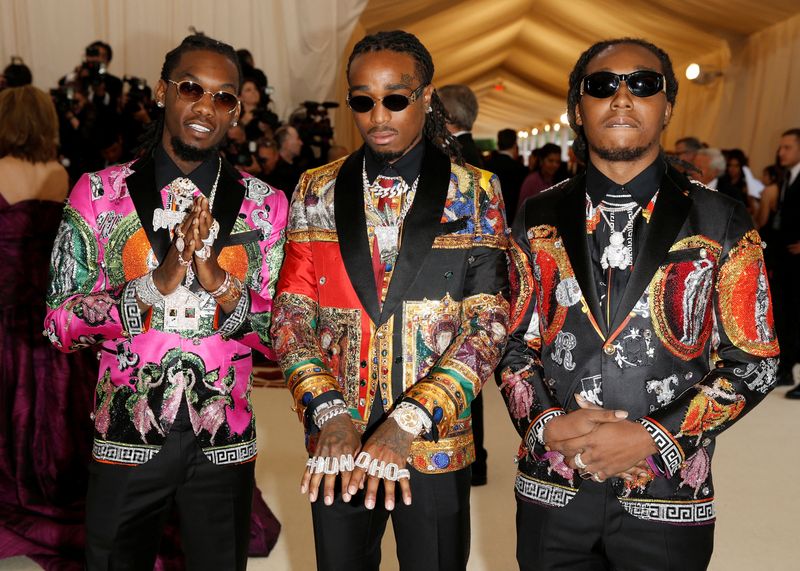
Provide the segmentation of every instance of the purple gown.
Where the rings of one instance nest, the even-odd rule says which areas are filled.
[[[27,200],[10,205],[0,196],[0,557],[28,556],[49,571],[83,570],[84,507],[93,430],[90,414],[93,408],[95,383],[98,375],[95,353],[89,349],[69,354],[59,353],[42,333],[48,277],[49,256],[62,215],[63,205],[52,201]],[[257,487],[254,491],[250,549],[250,556],[266,556],[277,541],[280,525],[261,497]],[[183,569],[177,531],[171,526],[166,530],[156,569]]]

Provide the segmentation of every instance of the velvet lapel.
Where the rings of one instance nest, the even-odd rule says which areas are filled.
[[[625,320],[650,283],[656,271],[673,244],[689,212],[692,201],[674,181],[670,175],[671,168],[668,168],[663,177],[648,231],[645,239],[639,251],[623,295],[613,319],[613,324],[609,331],[615,332]]]
[[[440,230],[441,220],[449,188],[451,169],[449,157],[426,142],[426,147],[421,169],[419,181],[414,201],[403,223],[401,246],[381,314],[380,323],[387,321],[405,297],[407,291],[417,277]]]
[[[363,307],[374,323],[379,324],[380,312],[374,274],[372,267],[371,251],[367,236],[365,207],[363,198],[362,169],[364,157],[364,146],[349,156],[342,165],[337,176],[334,191],[334,216],[342,259],[352,285]]]
[[[223,160],[212,212],[212,217],[219,223],[220,227],[217,240],[215,241],[214,248],[217,253],[224,247],[232,230],[238,214],[241,208],[245,193],[244,185],[240,181],[242,177],[240,173],[227,162]]]
[[[154,161],[151,157],[136,162],[131,167],[133,171],[126,179],[129,194],[133,203],[153,252],[159,262],[163,262],[171,243],[169,231],[164,228],[153,230],[153,220],[155,208],[164,208],[161,197],[161,189],[156,189]]]
[[[580,174],[574,181],[571,187],[557,206],[558,229],[581,291],[598,326],[602,329],[605,337],[608,331],[607,324],[603,316],[598,293],[592,270],[586,230],[586,179],[585,174]]]

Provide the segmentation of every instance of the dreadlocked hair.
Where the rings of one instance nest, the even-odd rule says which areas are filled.
[[[379,32],[364,37],[354,47],[347,64],[347,75],[349,79],[351,64],[357,56],[367,53],[382,51],[391,51],[410,55],[414,59],[416,72],[424,86],[431,84],[434,73],[434,65],[430,53],[415,35],[401,30]],[[451,157],[458,165],[463,165],[460,143],[450,134],[446,127],[448,116],[442,101],[434,89],[430,103],[430,110],[426,114],[423,132],[424,137]]]
[[[663,74],[666,80],[666,99],[674,107],[678,90],[678,84],[669,55],[661,49],[653,44],[642,39],[626,37],[602,41],[594,44],[582,53],[569,76],[569,85],[567,99],[567,113],[570,126],[577,136],[573,145],[573,149],[577,156],[585,161],[588,161],[588,145],[583,128],[576,123],[576,108],[580,101],[580,87],[589,63],[600,53],[613,46],[620,45],[633,45],[641,47],[649,51],[659,59]]]
[[[184,54],[196,51],[207,51],[217,53],[229,59],[236,67],[238,79],[237,84],[241,87],[242,79],[242,70],[236,52],[232,46],[202,34],[193,34],[184,38],[181,44],[166,54],[162,67],[160,77],[163,81],[168,82]],[[164,113],[162,109],[155,120],[150,122],[138,141],[139,145],[134,151],[136,158],[151,157],[163,137],[164,121]]]

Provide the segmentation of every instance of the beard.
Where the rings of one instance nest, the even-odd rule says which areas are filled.
[[[183,161],[192,162],[203,162],[219,153],[219,145],[215,145],[206,149],[202,149],[186,144],[177,136],[171,137],[171,146],[177,157]]]
[[[400,158],[405,154],[406,150],[385,152],[376,151],[370,147],[370,149],[375,159],[380,163],[389,163],[395,161]]]
[[[634,161],[642,157],[652,146],[652,144],[645,146],[617,148],[599,147],[591,144],[588,147],[602,159],[611,162],[629,162]]]

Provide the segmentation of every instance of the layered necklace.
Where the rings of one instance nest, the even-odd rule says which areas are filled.
[[[609,227],[609,244],[604,248],[601,260],[601,265],[603,269],[613,268],[625,270],[631,266],[633,261],[633,250],[632,246],[634,221],[643,208],[635,201],[619,202],[613,201],[613,199],[623,200],[632,198],[627,194],[621,195],[608,195],[609,201],[605,199],[598,205],[597,209]],[[616,223],[615,216],[622,213],[627,213],[627,221],[620,230],[616,230]]]
[[[398,244],[401,227],[405,217],[410,209],[418,186],[419,175],[410,187],[401,176],[386,177],[380,174],[371,185],[368,179],[365,159],[362,166],[362,185],[368,223],[373,227],[380,254],[381,262],[393,266],[398,254]],[[395,211],[388,202],[380,210],[375,204],[375,198],[400,198],[402,202],[399,212]]]

